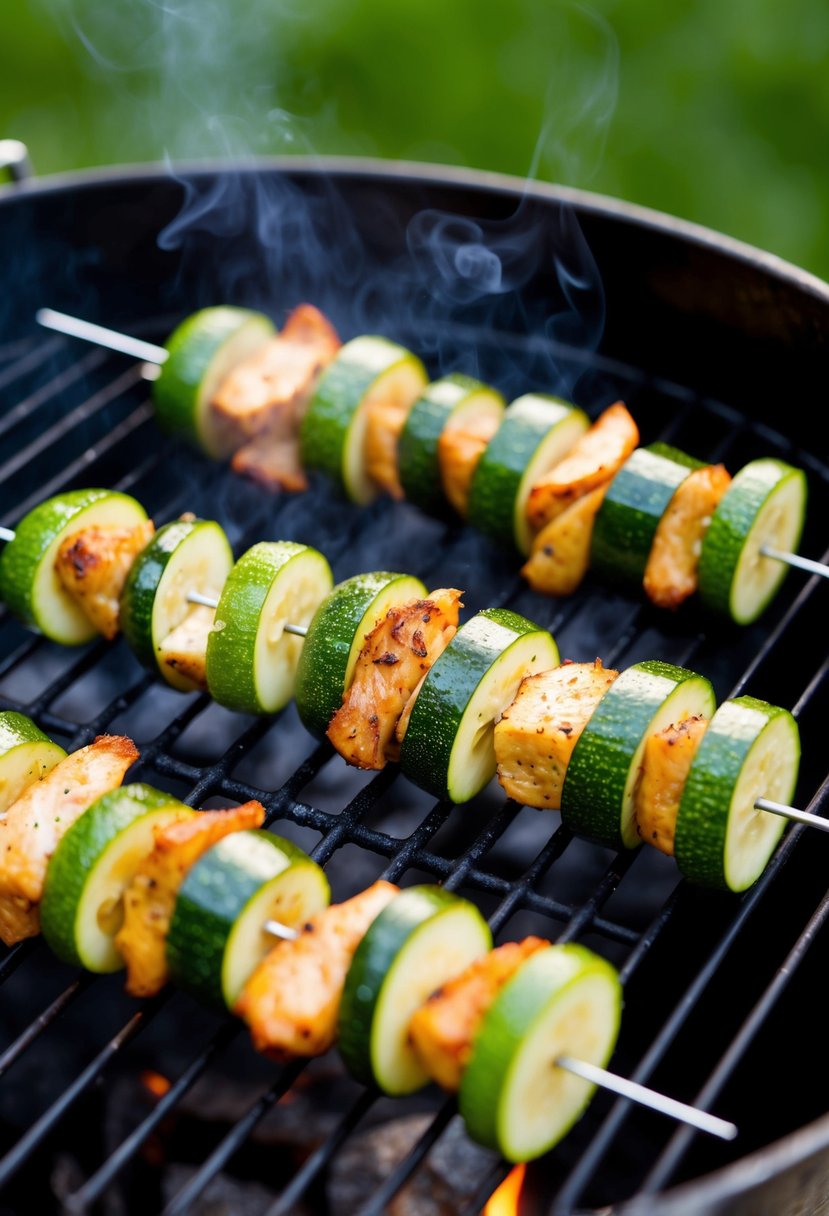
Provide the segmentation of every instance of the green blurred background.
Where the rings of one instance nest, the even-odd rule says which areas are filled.
[[[594,0],[590,6],[553,0],[123,0],[5,0],[0,105],[0,135],[26,141],[39,174],[109,163],[274,153],[363,154],[460,164],[566,183],[641,203],[726,231],[829,278],[827,135],[829,128],[829,2],[816,0]]]

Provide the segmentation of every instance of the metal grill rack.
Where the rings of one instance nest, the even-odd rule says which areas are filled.
[[[533,928],[557,940],[583,939],[619,965],[628,999],[615,1068],[736,1118],[743,1133],[733,1146],[713,1145],[599,1094],[571,1136],[528,1172],[525,1202],[557,1216],[653,1195],[674,1182],[706,1172],[801,1126],[804,1110],[785,1110],[786,1082],[767,1090],[767,1109],[750,1125],[751,1095],[742,1099],[731,1084],[757,1062],[771,1027],[798,1028],[786,994],[828,912],[823,843],[802,848],[803,828],[791,827],[761,880],[742,899],[694,891],[681,882],[672,861],[645,851],[617,856],[572,839],[556,815],[527,811],[489,790],[469,808],[431,803],[391,767],[375,777],[356,774],[304,732],[291,706],[275,719],[256,720],[218,710],[206,696],[174,694],[138,667],[122,641],[64,650],[28,633],[0,608],[0,705],[27,713],[70,750],[107,731],[131,734],[142,752],[134,777],[172,790],[197,807],[260,798],[275,829],[301,842],[330,873],[335,898],[345,898],[380,874],[394,881],[438,880],[476,900],[506,940]],[[622,666],[652,656],[694,667],[712,678],[719,697],[745,691],[794,708],[803,732],[804,756],[799,805],[819,814],[829,805],[820,727],[829,703],[829,661],[822,640],[826,592],[817,582],[792,573],[768,617],[739,633],[702,619],[694,606],[669,616],[592,580],[568,601],[543,600],[521,583],[514,562],[464,526],[426,519],[406,505],[346,506],[321,482],[304,496],[272,498],[159,434],[139,369],[123,359],[52,338],[34,337],[0,349],[0,522],[9,527],[42,498],[74,486],[102,484],[139,497],[158,526],[186,509],[220,520],[238,553],[257,539],[300,539],[323,550],[339,578],[371,568],[405,569],[432,584],[464,587],[467,610],[505,603],[552,629],[564,656]],[[120,1208],[99,1206],[130,1172],[149,1142],[164,1145],[165,1125],[192,1088],[221,1070],[229,1052],[246,1050],[242,1024],[207,1017],[172,990],[141,1006],[118,996],[120,978],[94,979],[58,966],[37,939],[10,949],[0,961],[2,1001],[0,1209],[12,1212],[38,1210],[66,1130],[96,1109],[94,1095],[118,1076],[144,1066],[141,1041],[163,1054],[172,1041],[178,1064],[165,1092],[114,1144],[99,1133],[63,1209],[69,1211],[139,1211],[123,1193]],[[621,364],[569,352],[584,363],[579,401],[593,414],[619,396],[628,403],[647,442],[660,437],[735,469],[754,455],[775,454],[807,468],[812,495],[803,553],[818,554],[829,495],[829,467],[732,407]],[[269,1111],[302,1080],[303,1069],[245,1057],[259,1094],[208,1151],[164,1209],[165,1216],[194,1211],[213,1178],[233,1164]],[[332,1162],[370,1116],[379,1096],[355,1087],[353,1098],[323,1141],[272,1194],[267,1216],[290,1213],[320,1186]],[[359,1210],[379,1214],[419,1168],[454,1116],[454,1103],[430,1094],[433,1120],[415,1145]],[[519,354],[526,381],[490,369],[506,391],[531,386],[538,343],[503,333],[493,346]],[[507,1170],[493,1155],[462,1211],[478,1213]],[[145,337],[164,339],[169,318],[147,325]],[[457,330],[456,350],[471,349],[478,335]],[[711,1000],[728,1000],[720,1027],[711,1018]],[[418,350],[418,333],[391,335]]]

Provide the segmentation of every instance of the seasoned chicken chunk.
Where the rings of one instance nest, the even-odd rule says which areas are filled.
[[[535,537],[530,557],[522,568],[522,573],[534,590],[550,595],[563,596],[571,594],[578,588],[589,569],[592,538],[595,519],[609,486],[608,482],[578,499],[542,529]]]
[[[124,895],[124,922],[114,941],[127,966],[126,990],[134,996],[145,997],[158,993],[167,981],[166,938],[179,889],[190,869],[211,846],[232,832],[261,827],[266,813],[260,802],[252,801],[232,809],[204,811],[154,829],[154,846],[151,853],[143,859]]]
[[[531,807],[560,810],[563,785],[571,755],[587,723],[607,690],[619,674],[616,670],[604,669],[598,658],[594,663],[567,662],[556,668],[526,677],[522,682],[515,698],[495,727],[494,740],[499,780],[509,797]]]
[[[412,600],[392,607],[368,635],[356,663],[352,683],[344,695],[343,704],[330,721],[327,735],[339,753],[351,764],[364,769],[382,769],[390,758],[396,758],[395,729],[415,689],[456,632],[462,593],[455,589],[438,589],[426,599]]]
[[[467,518],[469,496],[472,479],[482,454],[498,428],[501,420],[496,413],[483,413],[477,417],[465,418],[462,425],[455,426],[447,425],[441,433],[438,443],[438,458],[443,489],[450,503],[460,516]]]
[[[381,880],[348,901],[328,907],[306,923],[295,940],[278,942],[248,980],[234,1011],[247,1022],[256,1048],[279,1061],[322,1055],[335,1042],[340,1004],[347,973],[356,949],[373,921],[398,893],[397,886]]]
[[[374,484],[397,500],[403,500],[404,494],[399,475],[397,448],[399,437],[411,409],[425,387],[425,378],[421,365],[412,361],[405,361],[381,375],[365,396],[361,407],[365,412],[365,433],[363,443],[363,453],[366,473]]]
[[[620,401],[606,409],[597,420],[577,441],[566,456],[557,464],[532,488],[527,505],[527,517],[533,529],[540,530],[568,508],[574,502],[596,488],[609,482],[639,442],[639,432],[636,423],[624,405]]]
[[[280,436],[267,434],[249,441],[236,451],[231,461],[233,471],[256,482],[267,489],[280,488],[294,494],[308,489],[308,481],[300,460],[298,431],[288,435]]]
[[[690,768],[709,721],[701,716],[692,716],[649,736],[646,742],[634,795],[634,813],[637,830],[642,839],[668,855],[673,855],[676,821],[680,802]]]
[[[548,941],[535,937],[528,937],[520,942],[506,943],[471,963],[461,974],[438,989],[414,1015],[409,1025],[409,1037],[420,1061],[432,1079],[445,1089],[453,1093],[459,1089],[462,1075],[470,1056],[473,1042],[484,1016],[498,994],[527,958],[550,945]]]
[[[192,683],[193,688],[206,689],[206,653],[208,636],[214,624],[215,610],[199,604],[191,608],[184,620],[158,645],[158,662],[163,667],[168,667]]]
[[[643,583],[646,594],[657,606],[675,609],[697,589],[697,571],[702,542],[716,507],[730,485],[731,477],[722,464],[705,466],[691,472],[677,488],[657,527],[645,570]]]
[[[119,632],[119,608],[121,592],[135,557],[148,544],[154,533],[152,520],[146,520],[133,527],[118,527],[92,526],[66,537],[60,545],[55,563],[55,569],[62,585],[99,632],[111,641]]]
[[[41,899],[49,860],[64,834],[88,807],[101,796],[120,785],[126,772],[139,754],[132,740],[122,736],[99,736],[92,743],[61,760],[46,776],[25,790],[0,819],[0,937],[7,946],[39,933],[39,913],[37,905]]]

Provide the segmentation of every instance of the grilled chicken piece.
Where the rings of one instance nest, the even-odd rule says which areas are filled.
[[[135,557],[148,544],[154,533],[154,524],[149,519],[133,527],[109,527],[93,526],[68,536],[60,545],[55,563],[55,569],[62,585],[99,632],[109,640],[114,639],[119,631],[119,603],[124,584]]]
[[[534,530],[540,530],[568,508],[575,501],[596,488],[609,482],[639,442],[639,431],[634,419],[620,401],[606,409],[592,426],[579,439],[567,455],[532,488],[527,505],[527,517]]]
[[[560,596],[569,595],[577,589],[589,569],[592,535],[595,519],[609,486],[609,482],[580,497],[541,530],[535,537],[530,557],[522,568],[522,573],[533,589],[545,594]]]
[[[363,769],[382,769],[390,758],[396,759],[395,729],[417,686],[456,632],[462,592],[454,589],[441,589],[431,593],[429,598],[409,601],[392,607],[368,635],[356,663],[352,683],[344,695],[343,704],[333,717],[326,734],[337,750],[350,764]]]
[[[660,607],[674,609],[697,590],[697,572],[702,541],[716,506],[730,485],[731,477],[722,464],[707,466],[694,470],[677,488],[656,529],[643,580],[644,589],[649,598]]]
[[[207,640],[215,619],[215,609],[195,604],[182,622],[158,645],[158,663],[168,667],[191,681],[194,688],[207,689],[206,658]]]
[[[235,1007],[235,1012],[249,1024],[255,1048],[279,1061],[323,1055],[335,1042],[340,1003],[346,975],[357,947],[373,921],[398,893],[397,886],[381,880],[351,899],[325,909],[305,924],[296,940],[279,942],[260,964],[247,983]]]
[[[190,869],[213,844],[233,832],[260,827],[265,817],[265,810],[259,802],[252,801],[232,809],[204,811],[154,829],[154,848],[142,861],[124,895],[124,922],[115,939],[115,945],[124,958],[127,968],[126,990],[134,996],[147,997],[159,992],[167,981],[166,938],[179,889]]]
[[[422,369],[419,363],[403,362],[383,375],[368,391],[362,408],[365,412],[366,427],[363,445],[363,454],[366,472],[375,485],[397,500],[405,498],[399,475],[397,448],[399,437],[411,409],[425,387]]]
[[[619,672],[604,667],[598,658],[594,663],[566,662],[559,667],[524,678],[514,700],[495,727],[494,740],[499,780],[508,796],[527,806],[559,810],[566,772],[574,748],[592,714]]]
[[[0,819],[0,937],[7,946],[37,934],[40,926],[38,904],[41,898],[49,860],[64,834],[88,807],[101,796],[120,785],[127,770],[140,755],[132,741],[124,736],[99,736],[94,742],[61,760],[48,774],[27,789]]]
[[[409,1037],[421,1063],[432,1079],[447,1091],[454,1092],[459,1089],[462,1075],[470,1056],[473,1042],[484,1016],[500,991],[527,958],[550,945],[548,941],[535,937],[528,937],[520,942],[506,943],[473,962],[458,976],[442,986],[415,1013],[409,1025]]]
[[[460,516],[467,518],[469,495],[472,479],[482,454],[500,424],[500,420],[497,415],[483,413],[477,417],[465,419],[462,425],[445,427],[440,436],[438,444],[438,458],[443,489],[450,503]]]
[[[649,736],[645,744],[640,771],[634,793],[634,812],[637,830],[642,839],[669,856],[673,856],[676,821],[680,802],[691,765],[708,724],[708,720],[701,716],[692,716]]]
[[[308,481],[300,461],[298,432],[284,436],[264,435],[248,442],[235,453],[231,461],[231,467],[235,472],[256,482],[267,489],[280,488],[292,493],[304,492],[308,487]]]

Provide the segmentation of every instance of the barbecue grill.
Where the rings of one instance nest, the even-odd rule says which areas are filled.
[[[346,505],[320,480],[305,495],[272,497],[158,432],[140,367],[126,358],[36,330],[34,312],[45,304],[159,342],[182,315],[213,302],[241,303],[281,317],[302,298],[320,305],[345,337],[380,331],[420,353],[432,374],[466,370],[513,396],[533,388],[566,394],[594,415],[618,397],[629,405],[643,434],[735,468],[757,455],[777,455],[807,470],[811,504],[801,552],[821,557],[829,497],[829,463],[814,430],[829,345],[829,287],[775,258],[673,219],[579,192],[446,168],[334,160],[111,171],[12,184],[0,196],[3,295],[0,317],[0,523],[10,527],[39,500],[64,489],[99,483],[135,494],[158,524],[187,509],[220,520],[238,552],[258,539],[297,539],[322,549],[339,579],[372,568],[400,569],[464,591],[467,611],[505,604],[552,629],[564,656],[624,667],[652,656],[690,666],[711,677],[719,697],[748,691],[796,712],[804,754],[797,805],[821,814],[829,805],[822,729],[829,707],[825,585],[793,571],[765,617],[743,631],[706,618],[692,605],[670,616],[591,578],[569,601],[542,599],[520,582],[516,562],[464,526],[426,518],[405,504]],[[442,882],[477,901],[503,939],[534,931],[559,940],[583,940],[621,967],[627,1005],[613,1069],[735,1120],[741,1135],[727,1146],[599,1092],[581,1122],[553,1152],[527,1169],[519,1211],[669,1216],[825,1212],[829,1195],[828,1047],[821,1032],[829,854],[824,835],[792,824],[760,881],[741,898],[690,887],[663,855],[615,854],[571,838],[556,815],[521,809],[490,789],[468,807],[432,803],[394,770],[359,775],[304,732],[291,706],[275,719],[253,720],[167,689],[139,668],[121,641],[65,650],[26,632],[0,608],[0,705],[27,713],[68,749],[108,730],[132,735],[142,751],[136,775],[202,806],[260,798],[273,825],[325,863],[337,899],[377,878]],[[467,1170],[453,1103],[431,1092],[407,1103],[383,1100],[336,1075],[338,1066],[281,1068],[253,1056],[240,1025],[213,1017],[173,990],[141,1006],[122,997],[119,978],[78,977],[34,939],[1,958],[0,1209],[4,1212],[289,1212],[480,1211],[508,1168],[483,1151]],[[308,1141],[278,1152],[263,1132],[281,1114],[281,1125],[315,1124]],[[222,1180],[254,1186],[259,1207],[219,1206]],[[402,1118],[414,1130],[396,1155],[376,1147]],[[360,1175],[359,1202],[338,1193],[346,1162]],[[442,1151],[458,1191],[440,1208],[449,1180],[428,1172]],[[375,1158],[393,1161],[382,1179],[372,1175]],[[226,1110],[210,1112],[227,1089]]]

